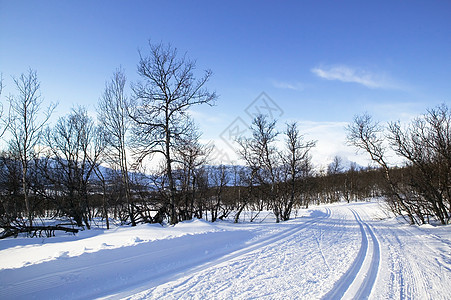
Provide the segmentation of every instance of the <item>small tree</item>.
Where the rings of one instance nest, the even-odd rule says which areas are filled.
[[[344,168],[343,165],[343,159],[339,156],[334,156],[334,158],[332,162],[328,165],[327,170],[327,174],[330,175],[342,173]]]
[[[196,184],[197,184],[199,169],[206,163],[207,157],[210,151],[209,147],[203,145],[199,143],[200,134],[197,130],[194,125],[190,125],[190,132],[185,135],[185,140],[177,146],[174,152],[174,160],[177,164],[176,173],[177,171],[177,178],[181,192],[179,206],[179,215],[182,220],[188,220],[193,218],[195,211]]]
[[[428,110],[428,113],[415,119],[408,127],[404,129],[399,122],[393,122],[389,124],[389,133],[388,137],[393,150],[399,155],[407,160],[407,165],[410,171],[408,176],[410,180],[409,185],[416,195],[416,214],[423,223],[427,222],[422,215],[430,213],[436,216],[439,221],[443,224],[447,223],[451,215],[451,113],[446,105],[442,105],[436,108]]]
[[[212,187],[215,195],[211,198],[210,205],[211,221],[214,222],[220,217],[218,213],[222,203],[224,191],[230,179],[229,179],[226,167],[224,165],[216,166],[210,169],[210,174],[212,181]]]

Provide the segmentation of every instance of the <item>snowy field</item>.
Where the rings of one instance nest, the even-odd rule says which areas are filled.
[[[254,298],[275,299],[451,299],[451,226],[409,226],[394,218],[388,218],[378,203],[356,203],[319,206],[300,211],[294,220],[277,224],[269,216],[261,223],[244,222],[237,225],[226,221],[212,223],[196,220],[164,228],[159,225],[143,225],[106,231],[98,229],[79,233],[75,236],[66,235],[44,239],[29,239],[23,238],[0,240],[0,299],[90,299],[94,298],[119,299],[246,299]]]

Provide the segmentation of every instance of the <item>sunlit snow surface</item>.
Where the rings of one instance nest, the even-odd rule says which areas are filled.
[[[451,226],[410,226],[386,215],[377,202],[360,203],[318,206],[299,211],[295,219],[276,224],[269,213],[263,211],[259,222],[234,224],[227,221],[211,223],[200,220],[184,222],[175,226],[143,225],[132,228],[117,228],[108,231],[99,229],[81,232],[75,236],[63,235],[48,239],[29,239],[23,238],[0,240],[0,299],[75,299],[98,298],[161,299],[335,299],[369,298],[374,299],[451,299]]]

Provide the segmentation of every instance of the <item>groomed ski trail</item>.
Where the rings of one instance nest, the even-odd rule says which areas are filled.
[[[287,229],[281,232],[256,241],[257,242],[250,242],[247,246],[216,259],[179,273],[173,276],[170,280],[176,280],[185,277],[189,277],[193,274],[199,273],[206,270],[234,260],[238,260],[253,251],[256,251],[265,247],[269,247],[275,243],[280,243],[297,233],[301,231],[306,231],[308,228],[313,226],[320,221],[324,219],[330,218],[331,212],[330,208],[324,208],[325,212],[319,211],[313,214],[313,218],[308,220],[304,223],[302,223]],[[139,293],[146,289],[149,289],[155,287],[159,284],[163,283],[169,279],[169,278],[165,278],[162,280],[156,280],[152,282],[141,285],[133,289],[113,295],[107,298],[114,299],[120,299],[128,297],[131,295]],[[185,280],[185,284],[190,280]],[[178,286],[183,286],[183,284],[179,284]]]
[[[338,279],[337,274],[351,263],[359,247],[358,240],[359,234],[355,220],[349,220],[350,211],[341,207],[332,209],[327,206],[319,209],[326,209],[326,217],[305,222],[302,230],[293,230],[291,234],[272,239],[270,244],[254,246],[241,252],[224,257],[212,265],[208,264],[197,270],[191,270],[177,279],[135,294],[125,298],[132,299],[158,299],[162,298],[175,299],[246,299],[250,298],[273,299],[298,299],[303,294],[310,294],[310,298],[319,299],[326,289],[332,288],[333,283]],[[295,228],[300,225],[295,225],[302,219],[292,221]],[[311,287],[316,287],[313,295]],[[113,297],[124,296],[124,293]]]
[[[34,244],[2,248],[3,253],[32,255],[32,250],[51,249],[62,252],[52,260],[30,259],[30,263],[21,263],[21,258],[7,262],[4,255],[4,266],[0,265],[0,299],[222,299],[451,299],[451,235],[448,226],[410,226],[384,214],[378,202],[362,202],[347,204],[333,204],[313,207],[301,217],[277,224],[270,222],[259,224],[208,223],[200,220],[194,221],[194,225],[181,224],[179,228],[190,228],[179,236],[164,235],[162,231],[180,234],[179,229],[146,227],[135,229],[124,228],[87,239],[77,237],[76,245],[86,247],[80,254],[64,255],[72,246],[72,242],[66,243],[50,242],[46,245]],[[99,251],[91,252],[84,243],[103,245]],[[114,248],[104,243],[111,238],[123,246]],[[158,235],[166,236],[160,239],[144,240]],[[127,244],[131,238],[134,244]]]
[[[361,244],[360,249],[354,261],[347,271],[335,284],[332,290],[330,290],[322,299],[367,299],[370,295],[376,279],[379,267],[380,257],[380,250],[379,243],[373,231],[369,225],[362,220],[358,212],[355,209],[349,208],[358,224],[361,235]]]

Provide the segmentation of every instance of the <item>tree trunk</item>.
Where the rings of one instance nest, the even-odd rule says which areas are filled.
[[[30,205],[29,200],[28,193],[28,189],[26,180],[27,170],[26,161],[22,169],[22,185],[23,189],[24,197],[26,212],[30,228],[31,227],[33,226],[32,214]]]
[[[173,225],[177,223],[177,218],[175,204],[175,188],[173,176],[172,171],[172,163],[170,153],[170,140],[169,121],[169,117],[167,117],[166,120],[166,137],[165,144],[166,156],[167,174],[169,183],[170,201],[170,224]]]
[[[247,203],[248,202],[244,201],[241,206],[240,206],[238,211],[234,218],[234,223],[238,223],[239,219],[239,218]]]
[[[121,148],[121,166],[122,178],[125,189],[125,193],[127,205],[127,208],[129,216],[132,226],[136,226],[136,223],[134,215],[134,211],[132,203],[130,185],[129,181],[129,177],[127,163],[125,149],[125,145],[122,145]]]

